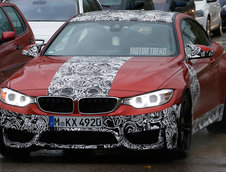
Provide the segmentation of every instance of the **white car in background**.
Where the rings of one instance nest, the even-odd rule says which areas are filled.
[[[8,2],[17,5],[24,15],[32,29],[36,40],[44,40],[45,43],[49,40],[52,35],[56,32],[61,25],[73,16],[77,15],[77,14],[85,12],[102,10],[103,9],[98,0],[6,0],[3,2]]]
[[[221,12],[221,8],[219,0],[195,0],[196,10],[196,19],[203,27],[207,32],[210,35],[212,31],[215,36],[219,36],[222,35],[222,29]]]

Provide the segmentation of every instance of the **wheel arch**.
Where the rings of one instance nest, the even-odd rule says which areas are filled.
[[[190,109],[191,107],[191,117],[193,122],[193,118],[192,107],[193,109],[192,104],[192,97],[190,89],[187,87],[184,89],[184,91],[183,95],[187,94],[189,98],[190,102],[190,107],[191,105]]]
[[[191,93],[189,88],[185,88],[184,93],[184,94],[188,94],[189,97],[192,104],[192,102]]]

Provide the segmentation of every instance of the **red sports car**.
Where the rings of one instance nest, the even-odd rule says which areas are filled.
[[[210,131],[226,129],[226,112],[225,108],[226,86],[226,56],[222,47],[215,42],[211,41],[201,26],[188,15],[180,13],[153,11],[101,11],[82,14],[73,18],[60,28],[47,45],[43,47],[36,57],[28,63],[18,72],[1,85],[1,95],[0,108],[1,120],[0,151],[3,156],[8,157],[27,155],[38,148],[63,149],[95,149],[126,148],[132,150],[168,149],[173,150],[180,156],[186,156],[190,147],[192,134],[208,126]],[[35,57],[39,48],[34,45],[26,48],[22,53]]]

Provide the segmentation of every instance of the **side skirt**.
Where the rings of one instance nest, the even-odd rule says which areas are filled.
[[[223,117],[223,114],[224,104],[221,104],[215,107],[215,108],[204,114],[199,118],[193,121],[192,128],[192,134],[194,134],[202,129],[207,127],[209,125],[215,122],[221,121]]]

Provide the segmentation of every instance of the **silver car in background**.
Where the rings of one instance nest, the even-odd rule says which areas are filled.
[[[27,20],[33,31],[36,40],[39,39],[44,40],[44,42],[47,42],[50,38],[57,30],[61,25],[73,16],[85,12],[102,10],[102,6],[100,4],[98,0],[7,0],[4,2],[9,2],[18,6],[18,7],[22,12]]]
[[[196,10],[196,19],[203,27],[207,32],[210,36],[211,32],[216,36],[221,36],[222,34],[222,29],[221,12],[221,8],[219,0],[195,0]]]

